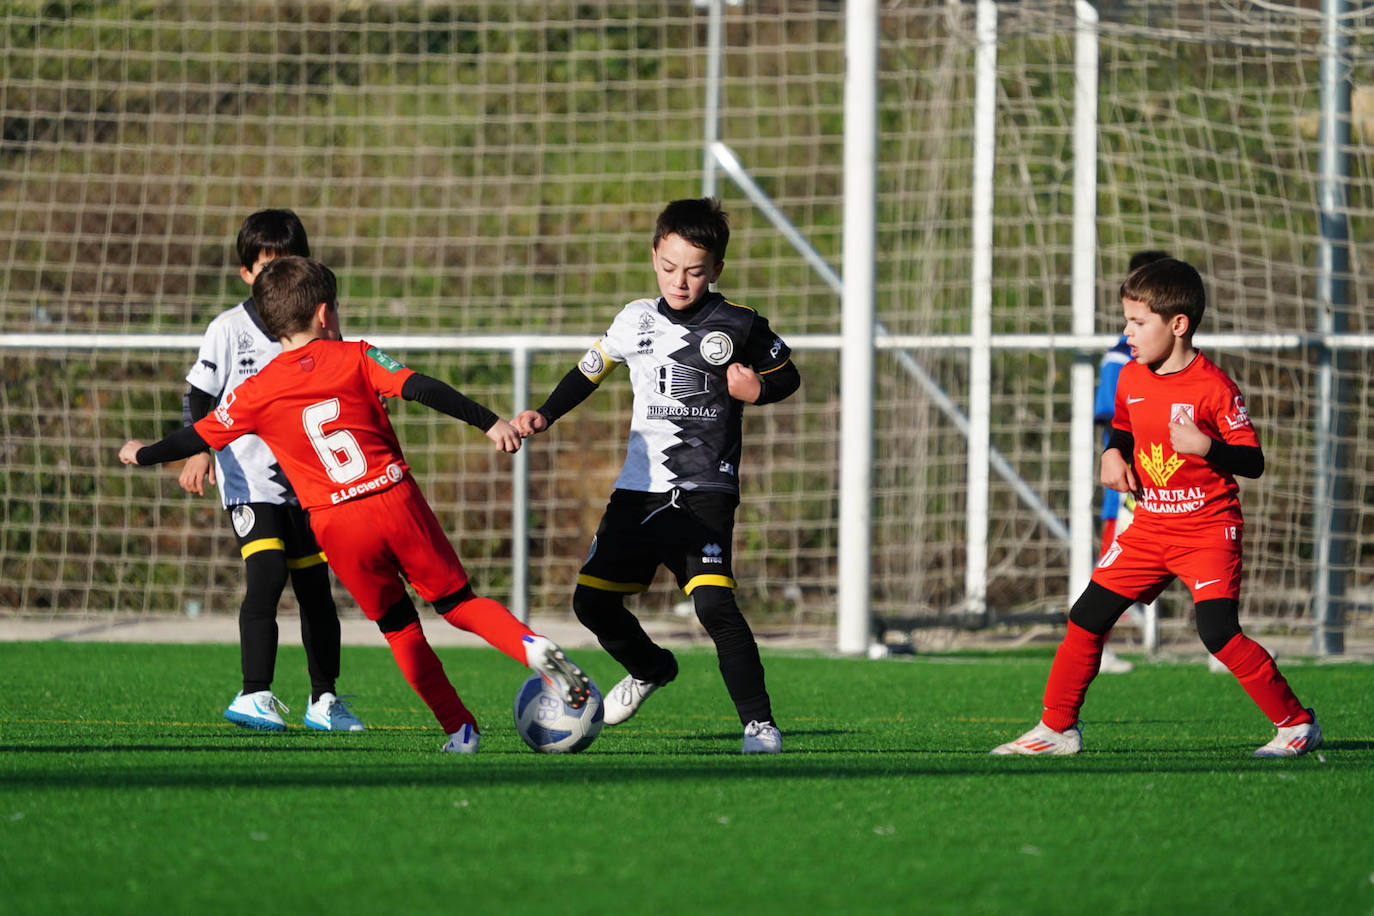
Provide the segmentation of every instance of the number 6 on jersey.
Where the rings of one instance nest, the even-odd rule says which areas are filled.
[[[332,481],[339,484],[346,484],[366,474],[367,466],[362,450],[354,436],[346,428],[327,433],[323,429],[325,424],[338,418],[340,412],[339,401],[336,397],[307,406],[302,412],[303,425],[310,441]]]

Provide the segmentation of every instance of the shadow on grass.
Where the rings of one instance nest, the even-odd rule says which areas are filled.
[[[715,744],[679,752],[609,748],[576,755],[535,755],[520,747],[484,748],[480,756],[457,759],[438,753],[384,745],[304,743],[250,746],[220,740],[199,745],[109,744],[79,747],[0,744],[0,787],[10,790],[173,788],[198,790],[290,788],[336,790],[396,787],[507,786],[772,779],[799,782],[840,779],[886,779],[912,777],[958,779],[989,776],[1000,778],[1111,777],[1145,774],[1231,774],[1264,772],[1348,772],[1374,769],[1373,742],[1337,742],[1330,749],[1357,752],[1345,758],[1258,761],[1216,747],[1179,749],[1162,752],[1094,751],[1072,758],[989,758],[984,750],[918,750],[846,748],[795,751],[778,756],[746,757]],[[56,756],[78,754],[91,762],[51,767]],[[27,766],[17,771],[18,755],[31,755]],[[114,760],[94,761],[86,755],[113,755]],[[270,768],[262,764],[268,755],[275,760]],[[195,760],[182,766],[177,759]]]

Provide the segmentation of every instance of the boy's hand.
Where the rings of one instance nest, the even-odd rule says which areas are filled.
[[[132,465],[137,465],[137,452],[144,447],[144,443],[138,440],[128,440],[120,449],[118,455],[119,459],[123,464]]]
[[[1100,480],[1104,486],[1120,492],[1140,495],[1140,488],[1138,480],[1133,469],[1118,449],[1112,448],[1103,453],[1101,463]]]
[[[754,370],[740,363],[731,363],[726,369],[728,393],[734,398],[747,403],[755,403],[760,395],[762,388],[762,383],[760,378]]]
[[[517,452],[521,446],[521,437],[513,425],[499,418],[494,425],[486,431],[485,435],[494,442],[499,450],[508,453]]]
[[[1198,427],[1190,416],[1183,412],[1179,412],[1170,423],[1170,436],[1172,449],[1177,453],[1205,456],[1212,448],[1212,439]]]
[[[528,409],[521,412],[512,422],[515,429],[521,437],[528,437],[546,429],[548,425],[546,418],[536,410]]]
[[[214,486],[217,482],[213,458],[209,453],[199,453],[187,459],[178,478],[178,483],[184,491],[198,495],[204,495],[204,483],[207,476],[210,484]]]

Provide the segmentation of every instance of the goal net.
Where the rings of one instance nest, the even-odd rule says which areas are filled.
[[[475,2],[251,3],[234,0],[15,2],[1,14],[0,333],[5,339],[0,614],[54,615],[234,613],[240,600],[241,566],[217,499],[184,495],[172,469],[126,471],[114,457],[125,437],[155,438],[179,426],[182,381],[208,319],[245,296],[231,246],[242,217],[261,207],[290,207],[303,217],[315,252],[339,274],[345,334],[408,341],[395,355],[509,416],[513,404],[511,352],[463,348],[474,335],[597,337],[623,302],[655,292],[648,256],[654,217],[665,201],[701,193],[712,55],[707,8],[684,2]],[[1208,351],[1242,386],[1266,450],[1266,475],[1244,483],[1247,627],[1309,628],[1322,502],[1313,488],[1321,403],[1319,349],[1260,337],[1318,333],[1321,21],[1315,4],[1150,2],[1099,3],[1098,333],[1115,334],[1121,323],[1115,292],[1134,250],[1162,248],[1199,266],[1211,297],[1204,331],[1228,336]],[[1069,601],[1069,547],[1046,519],[1068,520],[1071,351],[1053,345],[1070,331],[1075,3],[1035,0],[998,7],[993,332],[1034,341],[993,351],[992,445],[1008,472],[993,475],[986,624],[1061,619]],[[841,327],[837,294],[735,183],[719,186],[734,229],[721,291],[760,311],[797,350],[804,388],[790,400],[746,412],[744,494],[735,538],[741,604],[761,628],[807,636],[835,627],[840,354],[823,341]],[[877,315],[888,332],[954,340],[969,331],[976,35],[974,4],[930,1],[880,5]],[[838,268],[841,244],[845,18],[842,3],[749,1],[721,8],[719,137],[819,256]],[[956,622],[965,594],[967,440],[949,406],[967,411],[968,351],[946,344],[878,355],[871,598],[876,617],[916,628]],[[567,618],[572,584],[623,457],[630,398],[623,372],[530,448],[528,604],[535,619]],[[394,404],[392,416],[410,462],[481,591],[505,599],[513,585],[511,463],[476,432],[416,405]],[[1338,556],[1355,635],[1374,630],[1369,564],[1374,522],[1362,489],[1371,469],[1370,350],[1348,347],[1334,364],[1342,418],[1337,452],[1354,490],[1336,494],[1350,546]],[[1351,240],[1369,239],[1374,208],[1374,18],[1366,10],[1340,21],[1355,98],[1343,208]],[[1368,252],[1350,249],[1348,331],[1369,335]],[[536,405],[578,353],[534,348],[529,399]],[[676,621],[681,599],[664,573],[637,609],[662,623]],[[1190,602],[1171,589],[1162,604],[1168,621],[1185,632]]]

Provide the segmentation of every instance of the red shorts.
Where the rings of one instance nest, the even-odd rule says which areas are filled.
[[[1225,598],[1239,600],[1242,568],[1239,526],[1217,526],[1215,535],[1180,543],[1170,534],[1146,529],[1137,523],[1122,532],[1100,559],[1092,575],[1092,581],[1113,592],[1146,603],[1153,602],[1175,576],[1180,578],[1192,593],[1194,602]]]
[[[465,569],[413,478],[408,476],[385,491],[310,512],[311,525],[334,573],[370,620],[376,620],[405,595],[404,576],[423,599],[431,602],[461,590],[468,580]]]

